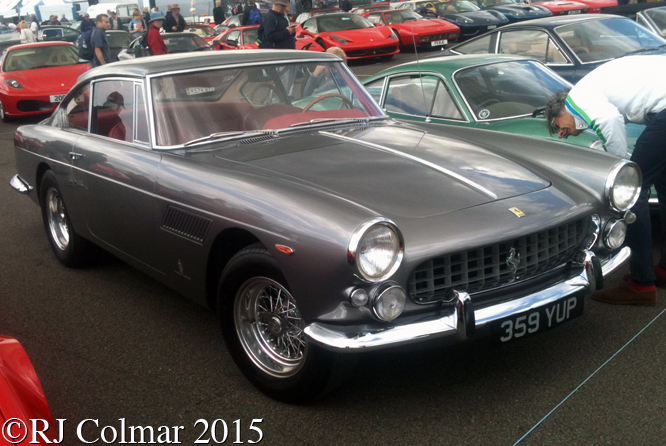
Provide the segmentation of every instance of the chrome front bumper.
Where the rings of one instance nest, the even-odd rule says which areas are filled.
[[[404,325],[391,326],[381,330],[355,333],[337,331],[316,323],[308,325],[304,331],[307,337],[313,342],[330,349],[366,350],[394,346],[443,337],[458,337],[462,339],[472,336],[475,331],[483,328],[493,322],[515,314],[537,309],[580,292],[593,292],[600,277],[596,260],[593,253],[587,251],[581,254],[585,257],[580,263],[585,267],[581,274],[524,297],[490,306],[474,311],[470,297],[467,293],[458,293],[452,312],[446,316]],[[601,275],[605,276],[612,273],[628,260],[631,255],[631,249],[625,246],[601,266]]]

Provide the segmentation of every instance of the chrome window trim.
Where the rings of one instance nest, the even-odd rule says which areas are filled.
[[[92,93],[92,81],[80,85],[76,85],[68,92],[66,96],[57,107],[52,116],[58,113],[65,113],[63,108],[62,109],[62,104],[67,103],[74,98],[76,92],[78,92],[80,88],[85,88],[86,85]],[[60,120],[60,124],[62,124],[58,127],[62,130],[68,131],[76,133],[89,134],[91,119],[92,96],[90,94],[89,97],[88,120],[87,130],[83,130],[78,128],[68,127],[65,123],[67,115],[65,114],[65,121]]]
[[[465,116],[465,119],[443,118],[444,117],[413,115],[409,113],[391,112],[398,114],[417,117],[425,119],[428,118],[469,123],[470,121],[467,115],[462,112],[460,104],[455,96],[450,94],[450,86],[447,84],[446,79],[441,73],[429,71],[407,71],[409,72],[398,73],[386,76],[385,86],[382,92],[382,99],[385,99],[385,97],[388,92],[388,86],[392,78],[414,75],[431,75],[441,80],[444,84],[459,112],[461,116]],[[458,90],[461,97],[462,95],[459,89]],[[382,102],[382,107],[384,106],[384,102]]]
[[[493,122],[514,119],[531,116],[531,113],[516,116],[481,120],[478,120],[474,113],[472,108],[467,101],[467,99],[461,90],[456,80],[456,75],[459,71],[486,65],[492,65],[500,63],[517,62],[526,61],[530,61],[535,62],[539,64],[546,65],[536,59],[520,59],[508,60],[500,62],[491,62],[463,67],[459,68],[451,74],[452,81],[453,81],[460,95],[463,99],[468,110],[470,114],[476,123]]]
[[[381,117],[390,118],[367,92],[362,84],[345,63],[341,63],[342,59],[336,59],[313,58],[311,59],[287,59],[268,62],[256,62],[228,65],[218,65],[206,67],[184,69],[152,74],[145,77],[146,83],[147,104],[149,108],[150,135],[152,143],[151,146],[153,150],[166,151],[181,149],[185,147],[183,144],[179,145],[166,146],[158,145],[156,132],[152,88],[153,79],[169,76],[176,74],[185,74],[219,70],[222,69],[234,69],[261,66],[280,66],[286,64],[313,63],[331,63],[338,62],[347,73],[352,82],[355,82],[360,91],[364,92],[369,100],[376,105]],[[369,119],[380,117],[378,116],[370,116]]]

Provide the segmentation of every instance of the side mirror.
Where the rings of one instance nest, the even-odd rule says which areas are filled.
[[[233,39],[228,39],[226,43],[228,44],[226,45],[237,47],[238,45],[238,41]]]
[[[373,24],[375,25],[373,26],[378,27],[382,26],[382,23],[381,22],[377,22]]]

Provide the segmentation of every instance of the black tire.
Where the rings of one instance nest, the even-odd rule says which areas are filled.
[[[398,31],[394,29],[391,30],[396,34],[396,36],[398,41],[398,45],[401,53],[402,52],[406,49],[406,48],[404,44],[402,42],[401,37]],[[384,60],[389,60],[387,59],[381,59]]]
[[[12,121],[12,118],[9,116],[4,112],[4,108],[2,103],[0,100],[0,118],[2,121],[3,122],[8,123]]]
[[[88,262],[90,250],[90,243],[75,232],[67,213],[65,204],[54,174],[49,170],[43,175],[40,187],[40,202],[43,221],[48,240],[55,255],[62,264],[68,267],[74,268],[82,266]]]
[[[351,370],[356,359],[354,355],[332,353],[308,341],[302,331],[304,325],[294,299],[289,292],[286,281],[270,253],[261,244],[255,244],[240,251],[229,261],[221,276],[218,288],[218,315],[226,344],[233,359],[246,378],[268,396],[279,401],[295,404],[305,404],[318,399],[338,386]],[[258,308],[266,309],[261,303],[276,302],[275,308],[285,308],[276,303],[288,303],[289,312],[263,311],[258,317]],[[280,340],[284,346],[280,353]],[[280,362],[272,360],[277,357]]]

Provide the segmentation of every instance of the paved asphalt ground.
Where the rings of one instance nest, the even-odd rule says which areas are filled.
[[[666,357],[666,292],[660,289],[657,308],[613,307],[586,299],[584,316],[554,330],[507,345],[476,342],[452,348],[372,353],[362,359],[351,381],[321,402],[301,408],[271,401],[253,388],[236,369],[223,343],[214,314],[180,296],[111,256],[102,256],[95,264],[80,270],[67,269],[57,262],[46,240],[38,207],[11,189],[8,183],[15,170],[12,134],[18,124],[39,122],[35,119],[0,125],[0,285],[0,333],[18,338],[29,353],[56,418],[66,419],[63,445],[78,445],[76,426],[85,419],[98,419],[99,428],[88,422],[82,432],[88,442],[97,439],[102,426],[120,427],[122,417],[128,426],[182,426],[179,441],[192,445],[204,428],[196,420],[226,420],[231,433],[225,444],[236,442],[236,420],[241,420],[240,440],[246,444],[259,437],[249,429],[252,419],[262,419],[263,444],[270,445],[645,445],[666,445],[666,390],[664,372]],[[368,75],[382,68],[377,65],[353,65],[358,75]],[[610,286],[618,284],[626,267],[608,281]],[[397,56],[392,63],[413,58],[414,53]]]

